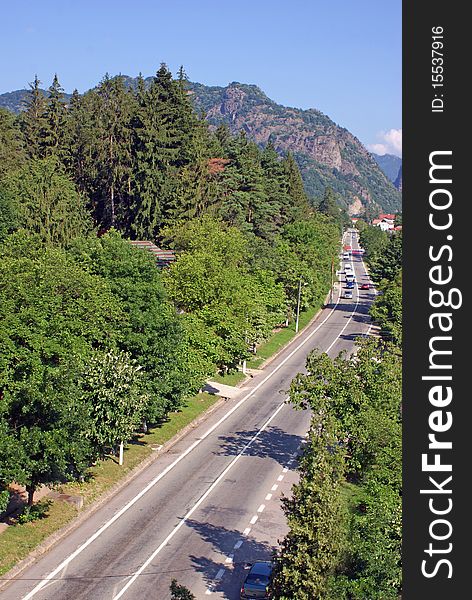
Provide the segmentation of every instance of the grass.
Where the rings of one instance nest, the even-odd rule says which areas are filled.
[[[218,374],[212,377],[212,380],[216,382],[231,386],[235,386],[247,377],[240,371],[235,371],[222,375]]]
[[[295,323],[291,323],[289,326],[282,329],[277,332],[268,340],[259,346],[257,350],[257,354],[247,364],[248,368],[258,368],[269,358],[284,346],[296,335],[295,328]],[[311,307],[306,311],[301,313],[299,319],[299,331],[301,331],[312,319],[318,311],[319,307]]]
[[[90,504],[108,490],[153,452],[152,445],[162,445],[216,402],[218,397],[204,392],[190,399],[181,410],[170,413],[167,420],[158,427],[153,428],[146,434],[140,435],[125,449],[123,466],[119,466],[117,458],[111,457],[98,463],[90,469],[90,478],[84,483],[75,482],[61,486],[60,491],[67,494],[80,495],[84,498],[84,507]],[[45,518],[23,524],[14,524],[5,529],[0,535],[0,575],[4,574],[27,555],[50,535],[57,531],[71,521],[77,514],[77,510],[66,502],[52,501]]]
[[[0,576],[8,571],[18,562],[24,558],[47,537],[52,534],[72,520],[77,513],[76,509],[70,505],[65,503],[53,502],[49,508],[45,518],[32,522],[21,525],[13,525],[9,527],[0,534]]]

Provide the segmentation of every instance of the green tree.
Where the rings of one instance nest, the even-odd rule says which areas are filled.
[[[0,182],[0,230],[11,231],[21,228],[38,235],[44,243],[51,245],[65,245],[73,238],[84,234],[92,229],[92,223],[81,195],[77,193],[75,186],[62,171],[56,157],[50,157],[46,159],[33,159],[16,172],[11,173]]]
[[[53,81],[48,91],[48,97],[46,106],[44,112],[44,123],[41,144],[43,157],[53,154],[59,156],[62,150],[62,141],[65,129],[65,116],[64,91],[59,82],[57,74],[55,74]]]
[[[84,472],[96,453],[85,435],[88,428],[87,410],[81,399],[82,390],[79,383],[83,369],[94,348],[112,348],[116,345],[117,330],[124,317],[104,281],[85,272],[60,248],[44,248],[37,238],[20,233],[10,235],[1,247],[0,268],[0,422],[3,423],[16,454],[16,471],[10,474],[18,483],[26,485],[30,505],[35,490],[39,484],[50,485]]]
[[[392,281],[396,278],[402,267],[402,232],[395,232],[388,237],[387,244],[382,246],[380,250],[369,256],[370,273],[373,280],[378,282],[384,279]]]
[[[136,364],[125,352],[118,353],[111,351],[105,353],[95,351],[85,368],[82,378],[83,402],[87,405],[88,413],[88,427],[85,435],[93,447],[103,458],[109,448],[113,448],[119,444],[127,441],[137,429],[142,420],[147,399],[143,392],[143,386],[141,382],[141,366]]]
[[[400,347],[402,343],[402,273],[400,270],[396,277],[393,281],[383,280],[379,287],[381,294],[377,296],[369,311],[371,318],[380,325],[382,335]]]
[[[381,255],[388,245],[388,234],[377,226],[369,225],[361,230],[359,238],[360,245],[365,249],[365,258],[369,263],[375,260],[376,257]]]
[[[172,579],[170,587],[171,596],[171,600],[196,600],[195,596],[183,585],[179,585],[176,579]]]
[[[299,469],[301,481],[292,488],[292,496],[283,500],[284,511],[287,517],[289,532],[283,540],[279,555],[275,557],[275,565],[273,583],[273,598],[284,600],[320,600],[326,598],[330,577],[334,574],[344,547],[345,517],[341,497],[341,487],[343,480],[344,461],[336,433],[334,421],[330,415],[318,410],[312,418],[309,435],[309,450],[302,456]]]
[[[378,600],[397,598],[401,590],[401,356],[398,347],[377,340],[367,340],[361,343],[355,358],[348,360],[342,355],[333,360],[322,354],[311,353],[307,362],[308,375],[298,375],[292,384],[290,397],[295,406],[301,409],[311,408],[314,414],[310,431],[320,432],[319,415],[335,424],[336,446],[345,452],[346,480],[343,484],[345,518],[340,538],[344,540],[344,545],[327,580],[323,598],[360,600],[366,598]],[[306,522],[310,523],[310,516],[306,516],[302,505],[292,506],[288,518],[295,514],[302,514]],[[302,473],[301,483],[309,488],[316,475]],[[313,460],[315,451],[308,445],[307,454]]]
[[[284,159],[283,164],[286,174],[285,176],[288,184],[288,192],[290,199],[291,208],[287,211],[291,220],[301,220],[305,219],[313,212],[310,206],[307,195],[304,188],[303,182],[299,168],[292,154],[288,153],[287,157]]]
[[[16,122],[15,117],[6,109],[0,108],[0,180],[8,173],[17,169],[25,162],[26,154],[21,138],[21,134]]]
[[[43,145],[43,138],[46,125],[45,117],[46,105],[46,100],[43,92],[40,87],[41,82],[36,75],[33,83],[29,84],[30,90],[24,101],[24,109],[21,113],[19,119],[20,128],[23,134],[24,144],[27,153],[30,158],[41,158],[43,155],[42,149]]]
[[[77,262],[93,273],[105,279],[127,318],[120,331],[120,349],[128,353],[135,362],[142,367],[142,381],[143,393],[148,397],[143,415],[153,423],[163,418],[168,411],[179,406],[190,392],[198,390],[203,382],[191,372],[185,355],[184,336],[181,323],[172,306],[167,300],[154,257],[146,251],[135,247],[113,230],[99,238],[77,239],[70,250]]]

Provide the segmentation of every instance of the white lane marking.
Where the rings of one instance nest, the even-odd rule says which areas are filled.
[[[271,491],[276,491],[278,487],[278,485],[276,484],[274,484],[271,489]]]
[[[250,523],[252,525],[253,525],[257,522],[258,518],[258,517],[259,516],[255,515],[251,518]]]
[[[262,503],[257,510],[257,512],[261,513],[262,512],[264,511],[265,507],[264,503],[263,505]]]
[[[243,540],[238,540],[234,546],[234,549],[239,549],[243,543]],[[249,530],[250,532],[250,529]]]
[[[266,501],[271,500],[272,496],[272,494],[270,493],[268,493],[265,498]]]
[[[288,472],[288,468],[286,467],[284,467],[282,471],[283,473],[287,473]]]
[[[22,600],[29,600],[35,596],[38,592],[66,566],[73,560],[116,521],[143,496],[195,448],[205,439],[222,423],[227,419],[281,368],[301,348],[306,344],[319,329],[323,326],[336,310],[336,308],[339,303],[341,295],[341,290],[340,288],[337,300],[334,306],[323,321],[281,361],[279,365],[253,388],[224,415],[199,438],[193,442],[190,446],[159,474],[144,488],[110,519],[50,573],[35,586]]]
[[[225,572],[225,571],[222,567],[218,572],[215,577],[216,580],[218,580],[222,578]]]
[[[206,595],[211,595],[213,592],[209,587],[205,592]]]
[[[247,528],[243,531],[243,535],[246,536],[248,536],[251,530],[251,528],[247,527],[249,528]]]
[[[174,536],[203,502],[218,484],[222,481],[233,466],[266,428],[286,404],[283,402],[267,420],[259,430],[249,441],[240,452],[229,464],[199,499],[161,543],[156,549],[135,573],[132,577],[117,595],[113,597],[113,600],[117,600],[123,596],[127,590],[155,558]]]
[[[234,563],[233,562],[234,556],[235,555],[231,554],[225,559],[225,563],[230,564]]]
[[[284,478],[284,476],[283,475],[279,475],[277,479],[278,482],[279,480],[279,482],[283,480]]]

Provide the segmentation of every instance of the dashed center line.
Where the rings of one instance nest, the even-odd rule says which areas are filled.
[[[270,500],[272,498],[272,494],[270,493],[268,493],[265,498],[266,501]]]
[[[279,475],[277,479],[278,482],[279,480],[279,482],[283,480],[284,479],[284,475]]]
[[[225,563],[230,564],[233,562],[234,556],[235,555],[231,554],[225,559]]]
[[[250,522],[253,526],[257,521],[258,519],[258,517],[259,516],[255,515],[251,518]]]
[[[261,513],[262,512],[264,511],[265,507],[264,503],[263,505],[262,503],[257,510],[257,512]]]
[[[234,549],[239,549],[243,543],[243,540],[238,540],[234,546]]]
[[[276,484],[274,484],[271,489],[271,491],[276,491],[278,487],[278,485]]]
[[[246,536],[248,536],[251,530],[251,528],[247,527],[249,528],[247,528],[243,531],[243,535]]]

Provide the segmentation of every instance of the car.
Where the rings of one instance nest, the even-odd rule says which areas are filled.
[[[350,259],[350,255],[349,252],[344,252],[343,255],[343,259],[348,260]]]
[[[370,284],[368,283],[362,283],[361,288],[361,290],[369,290],[370,288]]]
[[[347,273],[345,277],[346,282],[354,282],[355,280],[354,275],[351,273]]]
[[[354,287],[354,282],[352,281],[347,281],[346,284],[346,288],[349,289],[353,289]]]
[[[250,569],[245,579],[240,592],[240,600],[244,600],[262,598],[269,598],[269,589],[273,567],[272,563],[269,561],[257,561],[252,564],[248,564]]]
[[[344,270],[347,271],[352,271],[352,265],[350,263],[346,263],[344,266]]]
[[[353,298],[353,294],[351,290],[345,290],[344,294],[344,298],[347,299],[351,299]]]

